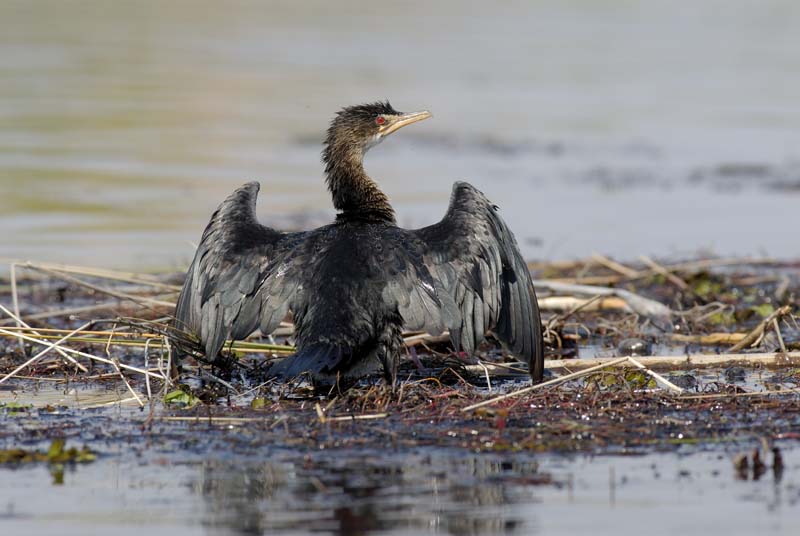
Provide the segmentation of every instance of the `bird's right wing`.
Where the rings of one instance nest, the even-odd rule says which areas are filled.
[[[306,233],[282,233],[258,223],[255,208],[259,187],[258,182],[250,182],[235,190],[216,210],[205,230],[179,296],[175,314],[177,327],[197,334],[209,358],[217,355],[228,338],[243,339],[258,328],[267,335],[277,328],[297,297],[304,252]]]

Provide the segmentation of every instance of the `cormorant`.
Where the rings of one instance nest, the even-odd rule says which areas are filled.
[[[334,223],[307,232],[283,232],[258,224],[255,208],[259,184],[251,181],[233,192],[212,215],[187,274],[176,308],[177,325],[198,335],[208,357],[216,357],[227,339],[243,339],[259,328],[264,335],[274,331],[290,310],[294,318],[297,352],[271,368],[273,375],[289,378],[308,371],[317,382],[331,383],[340,379],[352,381],[382,365],[385,380],[394,385],[403,344],[402,329],[421,330],[436,334],[448,329],[455,350],[472,353],[489,330],[517,357],[528,364],[533,382],[542,381],[543,353],[540,316],[530,275],[513,236],[494,205],[481,192],[466,182],[455,182],[447,213],[439,223],[411,231],[398,227],[390,201],[363,169],[365,152],[401,127],[431,117],[430,112],[399,113],[387,101],[343,108],[330,123],[322,155],[327,185],[338,213]]]

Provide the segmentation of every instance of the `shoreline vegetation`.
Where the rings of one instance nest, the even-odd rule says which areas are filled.
[[[394,390],[372,377],[345,391],[315,392],[304,380],[277,385],[265,375],[270,363],[293,352],[291,317],[271,336],[256,335],[225,346],[225,358],[208,364],[192,336],[176,331],[169,323],[182,275],[158,275],[26,261],[9,261],[8,277],[0,281],[0,411],[35,409],[38,392],[67,389],[114,391],[114,395],[69,407],[69,411],[125,405],[150,409],[145,419],[179,423],[257,423],[269,430],[284,429],[283,440],[290,440],[289,427],[314,427],[363,422],[359,429],[342,430],[341,442],[370,442],[387,433],[396,441],[489,450],[554,451],[728,441],[750,437],[800,439],[796,432],[800,405],[800,334],[797,300],[800,289],[800,262],[771,259],[702,259],[666,264],[647,257],[625,264],[597,254],[586,260],[530,264],[542,309],[546,347],[545,382],[531,387],[524,367],[494,343],[484,345],[477,356],[456,355],[449,349],[447,334],[405,333],[407,355]],[[743,411],[751,415],[747,427],[729,422]],[[411,427],[414,436],[405,437],[400,427]],[[302,435],[309,446],[316,435]],[[377,433],[369,423],[382,422]]]

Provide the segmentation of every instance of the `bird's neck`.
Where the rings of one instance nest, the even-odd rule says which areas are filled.
[[[396,223],[394,211],[387,196],[383,193],[375,182],[368,176],[363,167],[363,150],[331,143],[327,146],[323,156],[326,166],[326,182],[331,193],[334,207],[338,210],[337,221],[359,221]]]

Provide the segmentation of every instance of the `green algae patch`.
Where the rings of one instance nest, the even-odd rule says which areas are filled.
[[[267,399],[263,398],[264,397],[259,397],[253,399],[250,404],[251,409],[264,409],[267,405]]]
[[[13,448],[0,450],[0,464],[15,464],[38,463],[62,464],[69,463],[87,463],[95,461],[98,456],[86,446],[79,449],[74,447],[69,448],[65,448],[66,443],[64,439],[54,439],[47,451],[19,448]]]
[[[4,411],[7,416],[13,417],[27,414],[29,410],[33,408],[33,404],[25,404],[17,402],[8,402],[0,404],[0,408]]]

